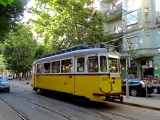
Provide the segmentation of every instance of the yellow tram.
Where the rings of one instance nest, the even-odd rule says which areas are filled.
[[[108,98],[116,99],[120,99],[120,101],[123,101],[121,85],[121,77],[120,72],[121,74],[120,61],[120,54],[114,51],[109,51],[109,47],[105,46],[103,42],[99,42],[92,48],[86,44],[82,44],[71,48],[50,54],[48,54],[35,61],[33,64],[33,69],[32,84],[33,90],[50,90],[65,96],[68,96],[74,98],[80,98],[100,100],[105,100]]]

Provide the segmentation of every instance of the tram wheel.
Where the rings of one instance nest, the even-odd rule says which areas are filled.
[[[120,97],[120,102],[123,102],[123,96]]]

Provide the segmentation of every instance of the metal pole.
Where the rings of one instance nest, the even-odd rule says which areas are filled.
[[[147,87],[148,86],[146,81],[146,98],[148,99]]]
[[[130,63],[127,62],[131,62],[126,59],[126,98],[129,99],[129,91],[128,78],[128,66],[130,66]]]
[[[129,99],[129,87],[128,82],[128,78],[126,78],[126,98]]]

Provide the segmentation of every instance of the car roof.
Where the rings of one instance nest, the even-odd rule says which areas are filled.
[[[139,78],[128,78],[128,80],[140,80],[141,82],[141,79]],[[126,78],[123,78],[123,80],[126,80]]]

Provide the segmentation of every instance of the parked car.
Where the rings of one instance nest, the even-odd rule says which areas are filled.
[[[154,93],[156,94],[160,93],[160,84],[155,84],[153,85],[154,89]]]
[[[142,95],[146,95],[146,91],[147,89],[147,94],[152,94],[153,92],[153,88],[152,83],[144,80],[142,80],[138,78],[130,78],[128,79],[129,89],[129,94],[133,96]],[[126,79],[122,79],[122,90],[125,94],[126,90]]]
[[[7,74],[7,79],[9,80],[13,80],[13,75],[9,74],[8,76]]]
[[[0,90],[3,90],[9,92],[10,90],[10,83],[5,76],[0,76]]]

